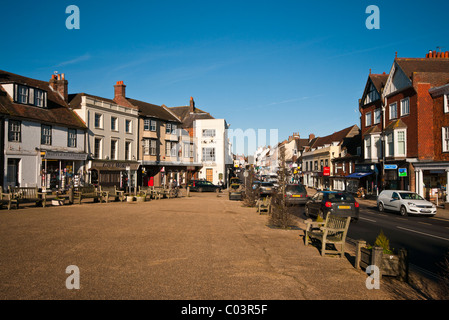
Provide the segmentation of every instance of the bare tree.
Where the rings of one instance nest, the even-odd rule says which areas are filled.
[[[243,205],[247,207],[255,207],[258,196],[257,190],[253,188],[253,186],[255,179],[255,173],[254,169],[251,165],[249,169],[244,173],[248,175],[245,178],[245,184],[243,201]]]
[[[289,228],[293,223],[291,215],[285,201],[287,181],[287,171],[285,159],[285,152],[284,148],[280,148],[279,153],[279,158],[278,183],[279,185],[271,200],[271,214],[269,217],[269,224],[276,227],[285,228]]]

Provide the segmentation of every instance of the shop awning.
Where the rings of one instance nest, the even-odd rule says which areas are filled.
[[[353,173],[345,177],[348,178],[355,178],[359,179],[372,174],[375,172],[356,172],[358,173]]]

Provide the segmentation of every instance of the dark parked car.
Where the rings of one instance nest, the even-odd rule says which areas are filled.
[[[324,220],[328,213],[331,213],[340,216],[347,216],[351,217],[351,220],[357,221],[359,217],[359,204],[350,193],[343,192],[329,191],[319,191],[311,198],[307,202],[305,206],[305,212],[306,216],[321,216]]]
[[[286,204],[290,205],[305,204],[309,199],[306,188],[303,185],[299,184],[289,184],[286,186],[285,193],[286,197],[285,198]]]
[[[243,193],[244,189],[242,183],[239,178],[235,177],[234,177],[230,179],[229,198],[229,200],[243,200]]]
[[[271,182],[261,182],[260,187],[259,185],[259,190],[260,196],[268,196],[272,195],[275,191],[275,187],[273,183]]]
[[[215,192],[218,190],[216,189],[221,190],[221,187],[210,182],[205,180],[191,180],[187,186],[188,187],[190,188],[190,191],[204,192],[213,191],[211,192]]]

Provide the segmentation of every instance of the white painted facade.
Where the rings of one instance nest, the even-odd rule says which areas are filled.
[[[76,129],[76,147],[68,147],[68,128],[56,125],[51,125],[51,144],[47,145],[41,143],[41,123],[27,120],[10,119],[6,119],[4,128],[5,140],[5,157],[4,186],[39,187],[46,187],[48,182],[46,168],[46,162],[57,162],[56,168],[62,171],[61,177],[68,171],[66,166],[60,167],[60,160],[64,159],[72,170],[71,174],[78,174],[84,163],[84,131],[80,129]],[[20,137],[19,141],[9,141],[8,131],[10,126],[10,121],[15,121],[20,123]],[[61,182],[58,178],[57,186],[60,187]]]
[[[86,179],[90,184],[111,185],[115,185],[120,188],[135,187],[137,184],[137,170],[140,165],[137,160],[139,143],[138,136],[138,110],[133,108],[122,106],[112,102],[91,96],[82,94],[80,105],[73,109],[88,127],[88,133],[86,136],[86,151],[89,156],[89,160],[86,167],[88,175]]]
[[[82,96],[80,109],[73,109],[84,122],[88,128],[88,132],[86,146],[86,152],[96,159],[107,160],[137,160],[138,140],[138,110],[122,106],[88,96]],[[101,139],[101,147],[97,158],[95,152],[95,138]],[[111,155],[111,141],[118,141],[118,143],[115,155]],[[95,123],[97,115],[101,116],[100,125],[96,127]],[[125,154],[125,143],[131,143],[128,154]],[[116,118],[116,128],[111,130],[111,121]],[[126,121],[130,121],[130,130],[126,131]]]
[[[199,173],[199,179],[205,179],[210,181],[215,184],[219,184],[220,181],[226,183],[228,179],[228,169],[233,166],[233,160],[231,152],[231,146],[229,142],[227,133],[228,125],[224,119],[203,119],[194,121],[194,136],[197,153],[197,159],[201,162],[203,166]]]

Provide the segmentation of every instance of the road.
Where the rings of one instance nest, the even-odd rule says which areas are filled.
[[[351,224],[348,233],[348,240],[355,240],[364,239],[368,244],[373,244],[377,236],[382,231],[390,239],[390,248],[396,249],[403,248],[408,249],[410,269],[434,280],[436,275],[441,273],[442,269],[439,265],[444,259],[445,255],[449,252],[449,220],[442,219],[435,217],[424,217],[408,216],[404,217],[392,212],[386,212],[380,213],[375,207],[362,204],[360,206],[360,218],[358,222]],[[294,209],[297,216],[305,219],[304,211],[304,207],[298,207]]]

